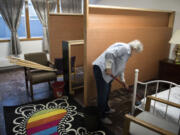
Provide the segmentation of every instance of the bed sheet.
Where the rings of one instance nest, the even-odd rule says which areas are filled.
[[[167,110],[167,114],[165,118],[165,116],[166,106],[168,105],[158,102],[157,102],[153,100],[151,102],[151,106],[150,111],[154,113],[156,116],[167,119],[167,120],[172,122],[177,123],[179,122],[180,113],[180,109],[170,106],[168,106]],[[171,91],[169,101],[179,104],[180,104],[180,87],[174,87],[170,89],[172,90]],[[157,93],[157,97],[163,99],[167,100],[168,98],[168,96],[169,90],[164,90],[166,91],[163,91],[159,93]],[[142,99],[142,105],[141,103],[140,108],[142,108],[144,110],[145,103],[146,99]],[[154,103],[155,105],[155,110],[154,107]],[[156,94],[152,95],[152,96],[156,96],[154,95]]]

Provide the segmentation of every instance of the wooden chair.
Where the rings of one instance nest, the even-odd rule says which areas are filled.
[[[28,94],[28,81],[30,84],[30,91],[32,100],[34,99],[33,92],[33,84],[36,84],[44,82],[48,82],[48,83],[50,87],[50,81],[56,81],[57,77],[56,72],[50,71],[38,70],[30,68],[26,68],[25,66],[24,70],[25,68],[25,75],[26,89]],[[50,62],[47,59],[46,53],[42,52],[38,52],[36,53],[32,53],[24,54],[25,61],[26,60],[27,60],[38,63],[39,64],[46,66],[52,66]]]
[[[180,104],[178,104],[171,102],[152,96],[148,96],[146,102],[145,111],[142,112],[135,117],[131,115],[127,114],[125,115],[125,119],[123,131],[123,135],[129,135],[129,133],[132,135],[160,135],[158,134],[165,135],[178,135],[180,134],[179,129],[179,125],[178,123],[174,123],[158,117],[149,112],[150,110],[151,99],[156,101],[159,102],[175,107],[180,108]]]

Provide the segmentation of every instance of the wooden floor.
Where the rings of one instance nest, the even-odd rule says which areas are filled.
[[[3,106],[9,106],[18,105],[26,103],[32,102],[31,98],[30,97],[27,93],[25,88],[25,84],[24,73],[23,69],[13,69],[15,70],[0,71],[0,135],[6,135],[5,130],[4,117],[3,110]],[[117,90],[117,91],[111,93],[110,97],[110,101],[109,101],[112,107],[116,109],[116,113],[114,114],[109,116],[113,122],[113,125],[107,127],[117,135],[121,135],[123,122],[123,118],[124,114],[129,112],[130,110],[130,105],[131,103],[129,95],[128,95],[121,90]],[[48,83],[42,83],[33,86],[34,92],[34,99],[35,101],[48,98],[53,96],[52,90],[50,89],[49,88]],[[80,104],[82,104],[83,96],[83,95],[82,91],[79,91],[75,98]],[[93,102],[91,103],[95,105],[96,103],[95,98]]]

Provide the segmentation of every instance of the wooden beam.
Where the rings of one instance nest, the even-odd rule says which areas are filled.
[[[130,123],[130,119],[128,117],[127,118],[125,114],[125,118],[123,130],[123,135],[128,135],[129,133]]]
[[[89,0],[84,0],[84,105],[87,106],[88,104],[88,91],[87,80],[88,80],[87,76],[88,78],[87,73],[88,73],[87,68],[88,67],[87,60],[87,31],[88,27],[87,23],[88,25],[87,21],[88,21],[89,8],[87,7],[89,7],[88,3],[89,5]]]
[[[84,40],[69,40],[67,41],[69,45],[79,45],[84,44]]]
[[[127,10],[140,11],[155,12],[161,12],[172,13],[175,11],[167,10],[158,10],[152,9],[138,8],[125,7],[115,6],[108,6],[102,5],[104,6],[98,5],[90,5],[89,8],[98,8],[111,9],[115,9],[120,10],[118,9],[123,10]]]
[[[173,28],[174,24],[175,15],[175,11],[171,13],[170,12],[169,18],[169,22],[168,27]]]
[[[65,66],[64,65],[65,69],[63,70],[65,70],[64,74],[66,75],[64,75],[65,79],[64,77],[66,89],[67,93],[68,92],[72,95],[74,95],[75,94],[73,89],[77,89],[82,87],[74,88],[72,86],[72,79],[71,75],[72,77],[71,62],[71,52],[72,46],[78,45],[82,45],[84,44],[84,40],[67,40],[69,41],[64,41],[62,42],[63,46],[63,60],[67,62],[64,62]]]
[[[172,102],[152,96],[147,96],[147,100],[154,100],[158,102],[161,102],[161,103],[167,104],[167,105],[173,106],[173,107],[180,108],[180,104],[176,104],[177,103]],[[149,102],[149,101],[148,101]],[[149,104],[149,103],[148,104]]]
[[[27,38],[30,38],[31,36],[30,30],[30,26],[29,13],[28,0],[25,0],[25,12],[26,24]]]
[[[145,111],[150,111],[151,99],[152,98],[147,97],[145,108]]]
[[[18,39],[21,41],[31,41],[38,40],[42,40],[42,38],[24,38],[22,39]],[[0,42],[9,42],[10,40],[11,39],[8,39],[4,40],[0,40]]]
[[[59,1],[61,0],[57,0],[57,12],[60,13],[60,4]]]
[[[31,61],[21,59],[16,57],[10,57],[12,56],[8,57],[8,58],[10,61],[10,62],[18,65],[21,66],[32,68],[43,70],[50,71],[57,71],[57,70],[50,67],[45,66]]]
[[[83,14],[77,13],[72,13],[74,14],[70,13],[49,13],[50,16],[83,16]]]

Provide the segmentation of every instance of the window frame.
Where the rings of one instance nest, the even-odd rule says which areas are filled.
[[[38,40],[42,40],[42,37],[31,37],[30,24],[29,14],[29,10],[28,1],[30,0],[25,0],[24,7],[25,5],[25,17],[26,21],[25,19],[26,23],[25,21],[26,25],[26,36],[27,37],[23,38],[18,39],[21,41],[25,41]],[[9,39],[0,39],[0,42],[8,42],[11,40]],[[57,8],[59,6],[59,2],[58,1],[60,0],[57,0]]]
[[[29,12],[28,1],[30,0],[25,0],[25,12],[26,26],[26,37],[25,38],[21,38],[18,40],[23,41],[27,41],[38,40],[42,40],[42,37],[31,37],[30,27]],[[61,6],[60,8],[61,5],[61,1],[60,3],[61,0],[57,0],[57,13],[60,14],[64,14],[62,13],[61,12],[61,8],[60,10]],[[10,39],[0,39],[0,42],[6,42],[10,41]],[[82,0],[82,13],[84,9],[83,8],[84,8],[83,5],[83,0]]]

